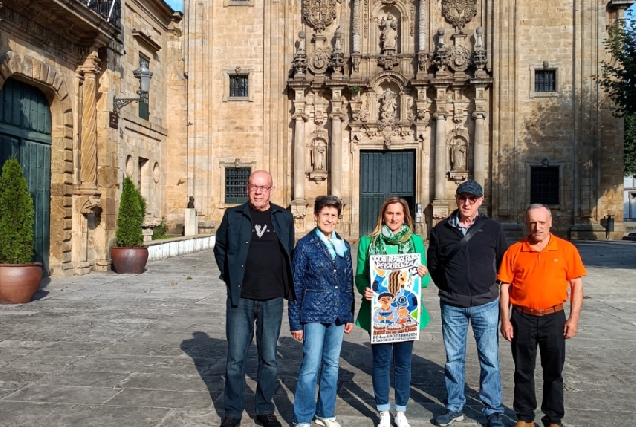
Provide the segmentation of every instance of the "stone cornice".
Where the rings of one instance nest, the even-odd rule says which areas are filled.
[[[15,35],[20,36],[37,44],[61,50],[66,56],[70,50],[75,56],[84,56],[89,52],[91,47],[98,48],[106,46],[119,35],[119,30],[107,22],[98,14],[80,4],[75,0],[44,0],[40,2],[35,2],[31,0],[3,0],[0,4],[0,22],[9,29],[15,29]],[[47,10],[47,16],[51,17],[51,21],[44,21],[37,15],[32,14],[34,8]],[[55,25],[48,24],[55,21]]]
[[[140,30],[133,28],[132,33],[133,37],[138,40],[139,43],[144,45],[148,48],[153,52],[157,52],[161,49],[161,45],[153,40],[151,36]]]

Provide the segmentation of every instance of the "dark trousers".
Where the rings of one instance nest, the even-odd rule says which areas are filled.
[[[515,364],[514,381],[514,402],[513,407],[520,421],[530,422],[534,421],[534,412],[537,406],[534,383],[534,374],[538,344],[540,350],[541,364],[543,371],[543,398],[541,409],[544,414],[542,421],[544,425],[560,424],[564,414],[564,401],[562,372],[565,359],[565,349],[564,326],[566,320],[564,310],[541,317],[523,313],[513,308],[511,316],[511,323],[514,329],[514,335],[511,346],[513,359]]]

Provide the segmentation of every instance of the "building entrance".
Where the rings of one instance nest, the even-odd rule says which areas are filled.
[[[28,184],[29,191],[34,200],[35,220],[35,251],[34,262],[43,262],[44,274],[48,276],[49,250],[50,211],[51,153],[52,135],[51,114],[48,101],[43,93],[39,89],[17,80],[8,78],[0,91],[0,168],[8,158],[17,158],[20,162]]]
[[[391,151],[361,151],[360,166],[360,236],[366,235],[373,230],[377,222],[377,216],[384,200],[389,196],[393,195],[402,197],[408,202],[412,216],[414,216],[415,200],[415,151],[411,150]]]

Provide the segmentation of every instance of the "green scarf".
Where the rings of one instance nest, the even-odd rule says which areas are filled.
[[[416,251],[411,241],[411,237],[412,233],[410,227],[404,223],[398,232],[394,234],[387,225],[383,225],[380,234],[372,237],[369,249],[369,255],[386,254],[386,245],[394,245],[398,247],[398,253],[412,253]]]

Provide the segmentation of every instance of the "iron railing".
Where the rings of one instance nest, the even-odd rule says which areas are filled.
[[[111,24],[120,29],[121,29],[121,4],[120,0],[75,0],[77,1],[100,15]]]

